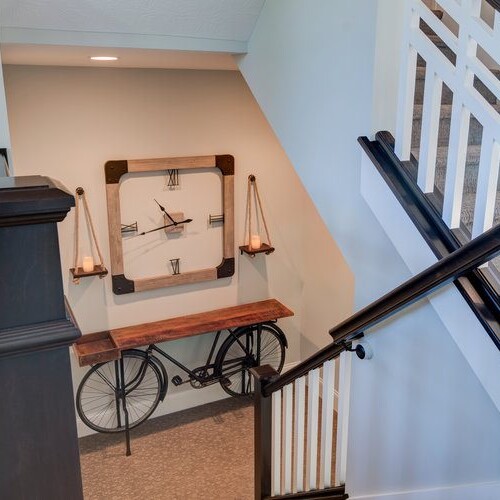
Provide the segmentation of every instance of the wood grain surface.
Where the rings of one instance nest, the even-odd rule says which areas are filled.
[[[195,156],[193,157],[182,157],[166,158],[146,159],[128,160],[128,172],[145,172],[162,170],[177,169],[206,168],[212,168],[216,167],[216,156]]]
[[[226,329],[252,325],[295,315],[292,311],[275,299],[270,299],[246,304],[148,323],[84,335],[73,346],[81,367],[101,362],[119,359],[121,350],[145,346],[152,344],[183,338]]]
[[[285,317],[293,316],[294,313],[274,298],[258,302],[236,306],[149,323],[112,330],[110,335],[116,347],[122,349],[147,345],[201,334],[231,328],[250,325]]]
[[[119,192],[120,184],[107,184],[106,187],[108,218],[108,226],[110,251],[111,267],[112,275],[119,275],[124,274],[124,267],[122,241],[121,226],[120,203]]]
[[[151,290],[163,287],[191,284],[215,280],[217,279],[217,272],[216,268],[210,268],[201,270],[184,272],[177,275],[165,275],[148,278],[134,279],[134,286],[136,292]]]
[[[234,234],[234,175],[228,175],[223,177],[223,195],[224,223],[223,246],[223,255],[225,259],[233,258],[235,253]]]
[[[117,348],[111,339],[109,330],[90,334],[82,336],[73,346],[74,353],[77,357],[80,366],[86,366],[97,363],[119,359],[120,357],[120,349]]]

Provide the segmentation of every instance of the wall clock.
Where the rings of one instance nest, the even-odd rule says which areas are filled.
[[[234,250],[234,158],[230,155],[107,161],[105,165],[112,284],[114,294],[125,294],[179,285],[204,282],[233,276],[235,267]]]

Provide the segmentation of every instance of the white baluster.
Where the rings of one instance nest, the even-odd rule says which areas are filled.
[[[336,470],[335,485],[345,484],[346,479],[347,459],[348,429],[350,400],[351,366],[352,358],[350,353],[344,351],[340,356],[339,363],[340,363],[339,372],[339,399],[338,406],[336,460]]]
[[[333,436],[334,414],[335,378],[335,360],[327,361],[323,366],[322,391],[322,420],[320,466],[320,489],[332,487],[332,458]]]
[[[304,452],[305,430],[305,396],[306,378],[302,377],[295,381],[295,417],[294,440],[295,477],[295,485],[294,492],[299,492],[304,491]]]
[[[290,384],[284,387],[283,392],[284,397],[283,426],[284,431],[283,435],[284,445],[283,443],[284,465],[284,494],[288,494],[292,492],[292,432],[293,410],[293,384]]]
[[[463,191],[467,156],[469,130],[471,114],[469,110],[463,106],[459,99],[455,97],[452,107],[449,147],[447,161],[447,166],[444,197],[443,208],[443,218],[450,228],[459,228],[463,195]]]
[[[477,50],[477,42],[470,37],[466,29],[461,26],[460,30],[456,64],[457,72],[457,83],[453,99],[449,147],[443,207],[443,218],[450,228],[459,228],[461,213],[469,131],[471,112],[464,105],[464,94],[472,88],[474,76],[467,65],[468,58],[475,57]],[[474,15],[479,15],[481,5],[475,0],[462,0],[462,15],[466,18]]]
[[[418,184],[422,191],[426,193],[433,192],[434,188],[436,163],[440,118],[443,81],[436,73],[430,63],[428,63],[426,73],[424,92],[422,123],[420,148],[418,178]]]
[[[308,412],[307,439],[306,462],[306,490],[317,489],[317,456],[318,434],[318,421],[319,417],[318,412],[319,389],[320,375],[319,368],[308,373]]]
[[[281,404],[281,391],[278,391],[272,394],[272,490],[273,496],[280,495],[281,493],[281,421],[282,417]]]
[[[500,162],[500,146],[498,142],[495,142],[492,136],[488,131],[484,131],[482,141],[481,154],[479,168],[475,208],[472,237],[476,237],[489,229],[493,226],[494,214],[497,194],[497,190]]]
[[[402,160],[409,160],[411,152],[411,142],[415,86],[417,63],[417,52],[414,47],[410,44],[411,30],[418,29],[419,17],[408,2],[406,15],[408,30],[405,31],[405,37],[401,59],[402,68],[399,86],[398,109],[395,150],[398,157]]]

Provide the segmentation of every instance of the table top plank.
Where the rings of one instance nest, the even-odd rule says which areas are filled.
[[[125,349],[153,344],[193,336],[225,329],[251,325],[295,315],[292,311],[275,299],[270,299],[262,301],[194,314],[164,320],[111,330],[109,334],[117,349]]]

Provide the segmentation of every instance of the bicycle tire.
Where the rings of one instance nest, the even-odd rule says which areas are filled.
[[[86,373],[78,387],[76,398],[76,406],[79,417],[89,428],[102,433],[116,433],[125,431],[124,417],[121,398],[118,394],[116,372],[118,361],[110,361],[95,365]],[[129,417],[129,429],[135,428],[149,418],[158,405],[161,398],[163,383],[167,383],[157,365],[157,361],[150,357],[147,361],[145,372],[141,383],[126,394]],[[138,350],[128,350],[122,352],[126,385],[133,381],[147,356],[145,352]]]
[[[248,370],[253,367],[269,363],[279,374],[285,362],[286,337],[280,328],[273,324],[260,324],[261,332],[260,356],[257,356],[257,344],[256,337],[260,325],[240,328],[225,340],[217,355],[215,365],[215,374],[221,378],[220,383],[224,391],[234,397],[245,396],[253,393],[253,379]],[[246,347],[250,353],[246,354],[241,345]]]

